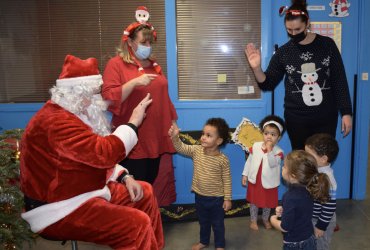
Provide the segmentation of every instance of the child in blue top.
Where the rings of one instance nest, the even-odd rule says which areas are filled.
[[[284,180],[289,186],[288,190],[284,195],[282,201],[282,205],[276,208],[276,215],[271,216],[271,224],[277,229],[283,232],[283,250],[316,250],[316,241],[312,224],[313,204],[313,199],[325,202],[329,199],[329,192],[330,184],[327,175],[318,172],[315,158],[310,154],[302,150],[297,150],[289,153],[285,159],[282,174]]]
[[[318,173],[325,173],[329,177],[330,183],[330,198],[327,202],[323,203],[315,200],[314,203],[313,217],[312,221],[314,225],[314,231],[317,238],[317,250],[328,250],[336,224],[336,195],[337,185],[331,164],[334,161],[338,154],[339,150],[338,144],[334,137],[328,134],[320,133],[312,136],[307,139],[305,145],[305,151],[313,155],[317,162],[318,166]]]

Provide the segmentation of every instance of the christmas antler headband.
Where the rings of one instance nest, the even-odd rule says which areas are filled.
[[[129,38],[129,37],[138,27],[142,25],[146,25],[153,33],[152,32],[155,42],[157,39],[157,35],[155,30],[153,26],[148,21],[150,16],[149,11],[145,6],[139,6],[136,10],[135,15],[137,22],[131,23],[124,31],[123,30],[122,41],[126,43]],[[129,45],[128,48],[130,54],[134,61],[139,67],[138,69],[141,74],[145,74],[144,70],[141,64],[134,54],[131,47]],[[162,71],[160,66],[153,60],[149,59],[152,63],[152,65],[158,74],[162,74]]]

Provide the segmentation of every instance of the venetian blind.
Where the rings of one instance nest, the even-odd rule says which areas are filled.
[[[124,29],[131,23],[135,21],[135,11],[138,6],[144,5],[149,9],[151,17],[150,21],[157,31],[158,39],[154,49],[158,62],[166,75],[165,17],[164,0],[88,0],[84,1],[68,0],[1,0],[0,8],[0,102],[4,103],[15,102],[43,102],[49,99],[49,90],[54,84],[60,73],[66,54],[71,54],[83,59],[94,57],[98,59],[101,74],[103,74],[104,68],[108,60],[115,55],[115,49],[119,44]]]
[[[214,0],[210,1],[188,0],[176,0],[177,19],[178,71],[178,94],[180,100],[199,99],[260,99],[260,90],[257,86],[254,76],[245,57],[244,50],[246,44],[252,42],[259,46],[261,34],[261,1],[255,0]]]

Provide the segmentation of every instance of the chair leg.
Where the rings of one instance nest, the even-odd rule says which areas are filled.
[[[72,248],[72,250],[78,250],[78,248],[77,241],[75,240],[71,240]]]

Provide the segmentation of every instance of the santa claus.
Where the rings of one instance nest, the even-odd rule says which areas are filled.
[[[103,113],[107,106],[99,94],[102,80],[98,70],[98,64],[95,58],[84,60],[68,55],[65,60],[62,73],[51,91],[52,97],[31,120],[25,130],[21,144],[21,188],[25,196],[26,212],[21,215],[30,225],[32,230],[47,238],[77,240],[107,245],[115,249],[162,249],[164,244],[160,213],[150,184],[137,181],[121,166],[115,164],[125,158],[137,142],[137,130],[145,116],[145,110],[152,100],[148,94],[134,110],[128,124],[119,126],[111,135],[108,121]]]

